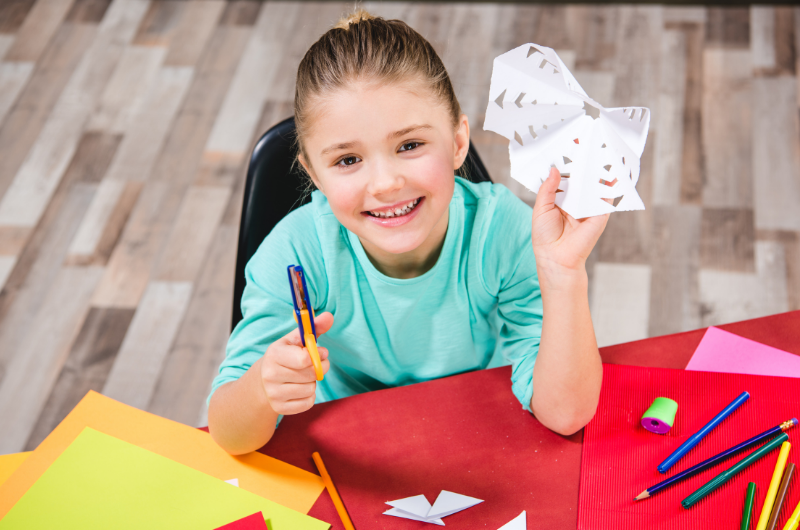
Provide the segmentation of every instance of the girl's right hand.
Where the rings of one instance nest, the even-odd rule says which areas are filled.
[[[261,379],[268,400],[273,410],[282,415],[298,414],[311,408],[315,402],[316,382],[315,373],[309,352],[302,344],[299,331],[296,327],[285,336],[270,345],[261,361]],[[315,328],[318,337],[328,331],[333,324],[334,319],[332,313],[326,312],[317,316],[315,320]],[[318,346],[323,373],[327,373],[329,369],[328,349]]]

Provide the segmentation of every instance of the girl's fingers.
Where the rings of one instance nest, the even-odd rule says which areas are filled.
[[[333,315],[329,312],[325,312],[315,317],[314,326],[316,332],[317,338],[328,331],[332,327],[334,320]],[[279,340],[289,345],[302,346],[299,328],[295,327],[292,331]]]
[[[539,189],[534,207],[534,217],[540,212],[550,210],[554,205],[556,192],[560,183],[560,172],[554,167],[552,167],[548,176]]]
[[[309,383],[287,383],[279,385],[275,385],[271,390],[269,397],[271,402],[285,402],[298,399],[304,399],[315,396],[316,385],[314,381]]]
[[[271,364],[267,369],[264,376],[265,380],[275,383],[306,383],[316,381],[316,375],[310,357],[307,352],[307,350],[303,350],[308,358],[308,366],[301,369],[293,369],[277,363]],[[330,367],[330,363],[327,359],[327,354],[324,359],[320,351],[321,363],[323,373],[327,373]]]
[[[315,400],[313,396],[306,398],[293,400],[276,405],[281,410],[276,410],[279,414],[290,415],[298,414],[306,411],[313,407]]]

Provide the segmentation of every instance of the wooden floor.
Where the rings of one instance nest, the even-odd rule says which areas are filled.
[[[205,422],[205,399],[229,334],[236,242],[246,158],[256,138],[268,127],[291,114],[296,67],[308,46],[350,8],[352,3],[105,0],[0,0],[0,426],[0,453],[34,448],[89,389],[194,426]],[[800,9],[789,7],[719,8],[390,3],[365,3],[373,13],[405,20],[430,40],[444,59],[473,129],[474,141],[492,176],[530,203],[535,196],[508,178],[507,140],[482,130],[493,57],[528,41],[556,48],[588,93],[606,106],[648,106],[653,118],[638,188],[648,210],[614,215],[590,262],[590,299],[600,344],[609,344],[800,308],[800,140],[798,132],[797,48],[800,41]]]

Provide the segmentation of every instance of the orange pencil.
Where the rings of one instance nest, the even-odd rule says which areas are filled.
[[[331,478],[326,469],[319,453],[317,452],[312,453],[312,457],[319,471],[325,485],[333,501],[335,507],[339,515],[346,530],[355,530],[341,499],[333,483]]]

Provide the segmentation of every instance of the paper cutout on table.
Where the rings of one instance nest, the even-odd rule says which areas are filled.
[[[552,48],[528,43],[495,58],[484,130],[494,131],[508,139],[512,177],[536,193],[554,165],[563,176],[555,200],[556,204],[575,218],[583,218],[616,211],[643,210],[644,206],[635,188],[640,172],[640,160],[646,140],[650,121],[650,110],[644,107],[606,108],[588,96]]]
[[[709,327],[685,369],[687,370],[787,377],[800,377],[800,356],[795,355],[733,334],[715,327]]]
[[[30,455],[30,452],[23,452],[19,453],[16,453],[4,455],[0,455],[0,484],[4,483]]]
[[[0,530],[18,530],[36,528],[113,528],[117,530],[137,529],[214,528],[259,511],[268,519],[272,530],[322,530],[330,528],[329,524],[290,509],[240,488],[233,488],[216,478],[147,450],[90,428],[85,428],[30,488],[0,522]]]
[[[225,480],[226,483],[239,487],[239,483],[238,478],[232,478],[234,479]]]
[[[424,495],[418,495],[416,496],[387,502],[387,504],[394,507],[383,514],[403,518],[445,526],[444,522],[440,519],[436,518],[428,519],[427,515],[430,510],[431,505]]]
[[[523,511],[521,514],[508,523],[503,526],[497,530],[527,530],[526,511]]]
[[[387,515],[415,520],[445,526],[441,518],[448,516],[481,503],[483,500],[474,498],[444,490],[442,490],[432,506],[424,495],[422,495],[386,502],[394,508],[383,513]]]
[[[237,476],[241,488],[306,514],[324,489],[321,477],[257,452],[233,457],[220,448],[208,433],[137,409],[90,391],[54,430],[39,445],[8,480],[0,486],[0,517],[1,519],[84,428],[89,427],[151,451],[215,477],[221,481]]]
[[[263,516],[261,512],[257,512],[248,516],[217,528],[214,530],[268,530]]]
[[[444,490],[442,490],[427,514],[427,518],[442,518],[471,507],[483,502],[483,500],[459,494]]]

